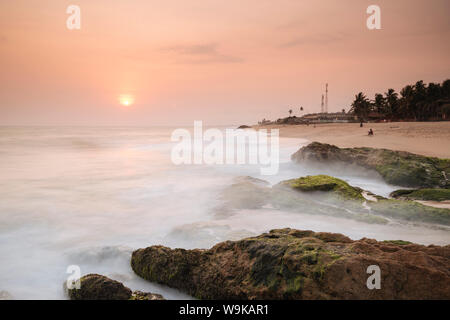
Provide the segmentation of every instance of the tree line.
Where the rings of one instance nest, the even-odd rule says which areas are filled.
[[[376,93],[373,100],[368,99],[365,94],[361,92],[356,95],[349,112],[357,116],[361,121],[373,118],[392,120],[409,120],[416,121],[439,120],[450,120],[450,78],[441,83],[429,83],[427,86],[422,80],[413,85],[407,85],[398,93],[393,89],[389,89],[384,94]]]

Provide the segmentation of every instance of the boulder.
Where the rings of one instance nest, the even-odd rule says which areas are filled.
[[[446,225],[450,225],[450,209],[430,207],[414,201],[405,200],[389,199],[372,194],[373,201],[365,199],[362,194],[364,190],[350,185],[346,182],[340,179],[325,175],[317,175],[288,180],[280,182],[276,187],[286,187],[291,189],[297,191],[298,197],[292,195],[295,199],[300,198],[304,198],[306,194],[310,194],[313,192],[321,192],[320,201],[321,207],[316,204],[309,206],[308,210],[315,210],[319,213],[328,213],[322,209],[327,202],[333,206],[329,209],[328,214],[349,218],[369,223],[374,223],[383,224],[389,222],[381,216],[401,220],[431,223]],[[285,200],[287,204],[291,205],[295,202],[292,200]],[[279,207],[283,208],[283,203],[278,203]],[[283,199],[287,199],[286,194]],[[339,209],[335,208],[337,204]],[[437,189],[440,190],[448,190],[446,189]],[[298,206],[302,205],[298,202]],[[370,212],[366,211],[370,208]],[[352,212],[350,215],[348,211]]]
[[[237,177],[233,180],[233,184],[224,188],[220,195],[220,199],[223,204],[216,208],[215,209],[217,216],[228,216],[233,214],[233,210],[244,209],[258,209],[267,204],[268,204],[268,197],[270,192],[269,183],[263,180],[247,176],[240,176],[242,177]]]
[[[351,186],[346,182],[340,179],[336,178],[326,175],[316,175],[314,176],[309,176],[283,181],[280,183],[283,185],[288,186],[296,190],[306,192],[320,191],[327,192],[332,192],[336,195],[344,199],[359,200],[364,200],[361,189]]]
[[[307,163],[309,162],[327,164],[339,163],[354,164],[368,169],[372,169],[378,172],[388,183],[405,187],[420,188],[450,188],[450,159],[442,159],[424,156],[402,151],[395,151],[386,149],[364,148],[339,148],[333,145],[315,142],[303,147],[291,156],[292,160],[298,163]]]
[[[370,239],[352,240],[342,234],[316,233],[311,231],[293,230],[288,228],[269,231],[259,236],[235,241],[228,241],[220,243],[208,250],[195,250],[173,249],[161,246],[154,246],[134,251],[131,260],[131,267],[137,274],[147,280],[164,284],[176,288],[200,299],[450,299],[450,246],[424,246],[400,241],[380,242]],[[368,267],[374,265],[379,266],[381,273],[381,289],[372,289],[367,288]]]
[[[80,282],[81,284],[80,289],[68,289],[65,282],[64,286],[70,299],[73,300],[145,300],[161,300],[164,298],[158,294],[144,293],[139,291],[133,292],[121,283],[99,274],[89,274],[80,278]]]
[[[450,189],[409,189],[405,190],[401,189],[395,191],[390,194],[391,197],[396,198],[410,199],[414,200],[435,201],[443,201],[450,200]]]

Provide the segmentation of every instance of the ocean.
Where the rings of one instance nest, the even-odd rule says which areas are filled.
[[[303,167],[290,161],[290,155],[309,142],[301,139],[280,138],[280,165],[278,174],[271,176],[261,176],[259,165],[174,165],[171,160],[171,151],[174,144],[169,138],[175,128],[165,127],[0,127],[0,292],[15,299],[66,299],[62,285],[69,275],[66,270],[72,265],[80,266],[81,274],[100,273],[122,282],[131,289],[159,293],[168,299],[192,298],[174,289],[145,281],[134,274],[129,264],[132,250],[153,245],[187,248],[208,248],[221,241],[238,239],[277,228],[285,227],[343,233],[354,239],[365,237],[381,240],[400,239],[426,244],[449,244],[450,236],[446,230],[410,224],[373,225],[341,218],[280,211],[272,208],[246,209],[229,216],[217,216],[214,209],[221,205],[221,192],[240,176],[249,176],[266,180],[272,185],[284,180],[317,173],[317,169]],[[375,175],[343,172],[327,172],[354,185],[384,196],[398,188],[387,184]]]

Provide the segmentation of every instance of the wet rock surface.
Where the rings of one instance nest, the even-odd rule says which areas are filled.
[[[80,289],[68,289],[64,283],[64,286],[68,295],[71,300],[141,300],[162,300],[163,298],[161,295],[149,293],[144,293],[139,291],[133,292],[121,283],[99,274],[89,274],[80,278]]]
[[[241,177],[232,185],[224,190],[222,194],[222,200],[227,204],[215,212],[217,217],[231,215],[241,209],[257,209],[265,207],[269,207],[280,210],[319,215],[326,215],[345,218],[373,224],[387,224],[390,219],[446,225],[450,225],[450,209],[429,207],[414,201],[390,199],[371,194],[370,200],[363,196],[364,190],[352,186],[340,179],[325,175],[316,175],[297,178],[283,181],[272,187],[267,183],[258,179],[251,180],[247,177]]]
[[[450,188],[450,159],[441,159],[432,157],[428,157],[402,151],[396,151],[385,149],[365,148],[340,148],[333,145],[315,142],[303,147],[291,156],[292,161],[299,163],[346,164],[352,164],[377,171],[387,182],[396,185],[415,188]]]
[[[409,189],[405,190],[401,189],[393,192],[389,196],[400,199],[424,200],[427,201],[443,201],[450,200],[450,189]]]
[[[208,250],[195,250],[173,249],[161,246],[154,246],[133,251],[131,265],[136,274],[148,280],[164,284],[181,290],[200,299],[450,299],[450,246],[423,246],[399,240],[380,242],[370,239],[353,240],[341,234],[325,233],[288,229],[278,229],[258,236],[235,241],[228,241],[220,243]],[[378,265],[381,271],[381,289],[369,290],[366,284],[369,275],[366,269],[372,265]]]

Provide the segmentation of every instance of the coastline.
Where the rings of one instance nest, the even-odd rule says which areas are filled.
[[[360,128],[359,123],[331,123],[311,125],[255,125],[251,128],[258,129],[280,129],[280,137],[299,138],[325,143],[332,144],[342,148],[357,147],[363,147],[382,148],[400,151],[405,151],[426,156],[445,158],[450,158],[450,149],[448,145],[450,141],[450,121],[443,122],[399,122],[377,123],[364,123],[364,127]],[[374,136],[368,136],[367,133],[371,127],[374,132]]]

